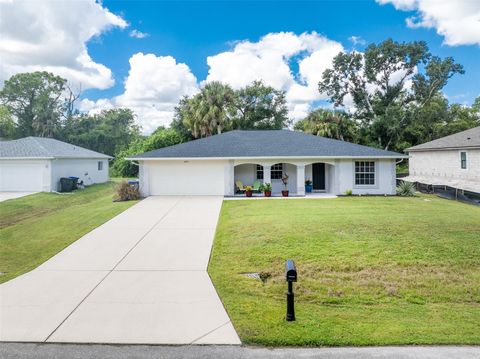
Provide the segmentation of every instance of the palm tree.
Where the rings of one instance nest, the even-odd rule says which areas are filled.
[[[179,105],[176,109],[178,118],[179,117],[184,125],[190,132],[194,138],[201,137],[201,126],[198,115],[197,110],[200,106],[200,98],[199,93],[191,98],[186,97],[181,99]]]
[[[217,81],[213,81],[205,85],[202,91],[204,111],[204,121],[209,130],[210,134],[216,132],[219,134],[226,128],[230,126],[230,120],[228,113],[234,98],[234,91],[230,86],[223,84]]]
[[[177,111],[180,115],[185,126],[192,134],[194,138],[205,137],[210,136],[215,133],[221,134],[224,129],[231,127],[230,120],[228,115],[234,98],[234,92],[230,86],[214,81],[205,85],[201,92],[191,98],[182,99],[177,109]]]
[[[296,127],[306,132],[318,136],[326,137],[344,141],[344,140],[353,141],[356,137],[357,124],[349,118],[347,113],[339,111],[333,111],[326,109],[316,109],[309,114],[305,119],[301,121],[301,125]]]

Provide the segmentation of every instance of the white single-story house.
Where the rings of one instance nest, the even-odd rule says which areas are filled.
[[[0,141],[0,191],[48,192],[59,190],[59,180],[63,177],[77,177],[87,185],[107,182],[109,178],[108,160],[112,157],[93,151],[50,138],[34,137],[26,137],[21,139],[8,141]]]
[[[213,195],[234,196],[238,189],[236,183],[239,181],[246,186],[258,181],[272,184],[274,196],[285,188],[281,178],[288,174],[288,183],[286,187],[292,196],[305,196],[305,180],[312,180],[314,191],[335,194],[343,194],[350,189],[355,194],[394,195],[396,190],[396,160],[407,157],[402,154],[288,130],[236,130],[140,154],[128,159],[139,164],[139,173],[140,189],[143,196],[156,195]]]
[[[409,148],[406,150],[409,154],[409,176],[403,179],[408,181],[437,186],[445,186],[473,192],[480,193],[480,126]]]

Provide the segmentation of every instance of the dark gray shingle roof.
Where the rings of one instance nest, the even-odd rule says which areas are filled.
[[[422,144],[409,148],[405,151],[409,152],[431,150],[451,149],[464,148],[469,148],[476,147],[480,148],[480,126],[441,138]]]
[[[335,157],[390,157],[395,158],[404,157],[404,155],[397,153],[374,148],[307,134],[300,132],[285,130],[270,130],[246,131],[236,130],[217,135],[159,149],[134,156],[130,158],[189,158],[216,157],[227,158],[250,157]]]
[[[50,138],[34,137],[26,137],[21,139],[8,141],[0,141],[0,158],[82,158],[97,158],[106,159],[111,157],[101,153],[93,151],[54,139]]]

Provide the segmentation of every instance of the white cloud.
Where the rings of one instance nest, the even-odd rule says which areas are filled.
[[[156,56],[152,54],[136,53],[129,59],[130,67],[128,76],[125,81],[125,90],[122,95],[109,99],[102,99],[95,101],[86,99],[81,102],[79,108],[84,111],[94,112],[115,107],[128,107],[134,111],[145,133],[149,133],[161,125],[168,125],[173,117],[174,109],[181,97],[194,95],[198,90],[196,78],[186,64],[178,63],[172,56]]]
[[[147,37],[150,35],[147,33],[145,33],[135,29],[134,29],[130,31],[129,36],[135,38],[142,39]]]
[[[359,36],[351,36],[347,39],[354,45],[366,45],[366,40]]]
[[[256,80],[263,80],[265,84],[285,91],[290,115],[294,119],[303,118],[312,101],[324,98],[318,91],[318,82],[321,78],[323,71],[331,66],[333,57],[343,50],[342,45],[314,32],[297,35],[291,32],[269,33],[256,42],[252,42],[247,40],[236,42],[231,50],[207,58],[207,63],[210,68],[205,82],[220,81],[230,84],[233,88],[239,88],[247,85]],[[291,68],[293,62],[298,66],[298,74]]]
[[[314,33],[306,33],[299,35],[291,33],[276,33],[264,36],[257,42],[244,41],[235,43],[232,50],[212,56],[207,59],[210,69],[207,77],[201,84],[216,80],[226,83],[237,89],[247,85],[256,80],[261,80],[275,88],[285,90],[290,119],[296,120],[304,118],[322,100],[327,100],[326,96],[318,93],[318,84],[324,71],[332,66],[332,59],[340,52],[344,50],[341,44]],[[80,103],[80,110],[94,112],[115,107],[127,107],[133,109],[144,132],[149,133],[161,125],[168,125],[173,117],[174,109],[181,97],[193,95],[199,91],[197,80],[187,65],[178,62],[172,56],[158,56],[151,54],[137,53],[130,58],[130,70],[125,82],[124,93],[111,99],[100,99],[96,101],[85,99]],[[396,84],[403,76],[404,72],[400,71],[392,76],[391,82]],[[348,111],[354,107],[352,98],[347,96],[345,106]],[[406,89],[412,85],[410,77],[405,83]],[[368,91],[373,92],[378,88],[370,86]]]
[[[121,17],[112,13],[94,0],[84,1],[7,1],[1,0],[0,5],[0,31],[1,35],[0,48],[0,82],[17,73],[43,70],[51,72],[66,78],[76,84],[81,84],[83,89],[92,88],[106,89],[114,84],[111,70],[102,64],[96,63],[88,54],[86,42],[112,28],[124,28],[128,25]]]
[[[383,4],[391,3],[396,9],[406,11],[417,11],[417,15],[407,18],[406,22],[408,27],[413,28],[417,28],[421,27],[428,28],[435,28],[438,34],[444,36],[444,43],[451,46],[480,44],[480,1],[476,0],[458,0],[454,1],[450,0],[377,0],[378,3]]]

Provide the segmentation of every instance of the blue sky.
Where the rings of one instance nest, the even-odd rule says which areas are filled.
[[[378,43],[390,37],[397,41],[426,41],[432,53],[442,57],[451,56],[465,67],[466,74],[457,76],[450,81],[444,92],[452,101],[470,104],[480,93],[480,66],[478,66],[480,55],[479,45],[456,46],[443,45],[443,37],[437,34],[435,29],[410,29],[405,24],[405,19],[415,12],[397,11],[392,5],[380,5],[372,1],[211,1],[103,1],[104,6],[116,14],[120,14],[136,29],[150,35],[142,39],[128,37],[129,30],[114,30],[102,36],[101,40],[92,41],[88,44],[89,52],[93,59],[111,68],[117,81],[115,86],[105,91],[92,91],[87,94],[92,98],[109,97],[123,93],[123,80],[128,74],[129,67],[128,60],[132,54],[137,52],[152,53],[159,55],[170,55],[187,64],[198,79],[205,79],[208,71],[206,57],[231,49],[233,41],[244,40],[257,41],[267,33],[291,31],[297,34],[314,31],[336,41],[340,42],[348,49],[362,50],[366,47],[361,44],[355,46],[347,39],[352,36],[359,36],[368,43]]]
[[[42,0],[24,0],[12,2],[0,2],[0,83],[17,72],[45,70],[65,77],[73,87],[82,90],[82,100],[78,105],[82,111],[96,111],[116,107],[131,107],[146,133],[171,121],[175,105],[182,96],[195,94],[206,81],[218,80],[239,88],[257,79],[286,92],[290,118],[300,119],[317,106],[326,104],[326,97],[316,90],[322,72],[330,66],[332,58],[340,51],[362,50],[370,43],[377,43],[389,38],[399,41],[425,40],[432,53],[441,57],[451,56],[465,67],[466,73],[452,78],[443,93],[452,101],[470,105],[480,93],[480,0],[380,0],[348,1],[186,1]]]

